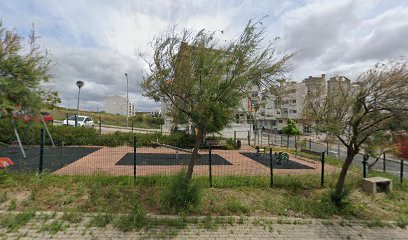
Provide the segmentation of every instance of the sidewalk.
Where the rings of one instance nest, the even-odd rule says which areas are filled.
[[[57,221],[62,222],[61,218],[62,214],[60,213],[47,218],[44,222],[37,217],[18,229],[13,231],[0,227],[0,239],[311,239],[390,239],[408,239],[408,228],[403,229],[398,227],[394,223],[381,227],[374,227],[378,225],[365,222],[337,221],[313,219],[277,218],[264,217],[262,218],[255,217],[243,218],[235,217],[234,222],[228,221],[221,223],[217,223],[217,218],[212,218],[212,224],[203,224],[205,217],[199,217],[200,221],[196,224],[190,223],[184,228],[180,229],[168,227],[157,227],[146,230],[123,232],[108,224],[105,228],[89,227],[90,215],[85,216],[79,223],[63,223],[60,228],[49,227]]]

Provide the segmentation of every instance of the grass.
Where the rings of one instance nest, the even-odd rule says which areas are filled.
[[[14,214],[9,214],[0,218],[0,227],[7,228],[9,232],[10,231],[14,231],[17,230],[22,226],[28,223],[31,219],[35,217],[35,213],[31,211],[26,211],[28,212],[22,212],[16,215]]]
[[[202,188],[201,194],[188,209],[188,215],[199,215],[216,216],[227,215],[305,217],[323,218],[328,220],[336,218],[372,220],[377,219],[398,221],[400,226],[405,226],[408,222],[408,182],[400,184],[398,178],[386,173],[370,171],[370,176],[380,176],[391,178],[394,183],[394,190],[390,193],[373,196],[361,192],[361,171],[358,167],[352,166],[346,180],[346,185],[351,190],[342,207],[335,206],[330,198],[331,190],[335,185],[338,174],[326,174],[324,190],[320,186],[320,174],[274,175],[274,188],[269,188],[270,180],[269,176],[213,176],[214,188],[208,188],[208,177],[193,177],[193,184]],[[8,173],[8,181],[1,184],[0,203],[4,206],[11,206],[18,211],[41,210],[50,210],[66,212],[64,221],[73,223],[78,220],[74,213],[79,212],[106,213],[95,216],[90,222],[90,226],[104,226],[112,224],[123,230],[139,229],[155,223],[150,220],[148,224],[138,225],[147,213],[162,214],[187,213],[177,208],[171,207],[163,198],[173,186],[175,177],[171,176],[152,176],[138,177],[135,183],[131,177],[98,175],[88,176],[58,176],[45,174],[40,178],[33,174],[18,174]],[[329,156],[326,160],[327,164],[340,167],[342,162]],[[27,199],[15,201],[17,193],[30,191]],[[126,214],[120,219],[113,219],[112,214]],[[274,146],[274,151],[288,151]]]

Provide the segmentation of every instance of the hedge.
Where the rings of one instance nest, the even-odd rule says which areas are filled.
[[[170,135],[163,135],[160,133],[139,133],[133,134],[129,132],[117,132],[105,134],[99,134],[98,130],[94,128],[83,127],[57,126],[49,125],[48,127],[55,144],[60,146],[63,142],[66,145],[79,145],[102,146],[108,146],[133,145],[133,136],[136,136],[136,142],[138,147],[143,146],[152,146],[151,142],[156,141],[165,144],[180,147],[193,147],[195,140],[194,136],[183,133],[173,133]],[[16,125],[23,145],[40,145],[40,132],[43,127],[41,124],[35,123],[25,123],[17,122]],[[0,122],[0,143],[10,144],[16,140],[15,137],[13,127],[10,122],[2,120]],[[231,139],[227,139],[227,149],[235,149],[235,142]],[[45,135],[46,145],[51,145],[51,141],[47,134]],[[216,137],[216,139],[222,139],[224,138]],[[212,136],[207,139],[213,138]]]

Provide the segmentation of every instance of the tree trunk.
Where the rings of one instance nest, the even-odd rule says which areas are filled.
[[[192,155],[189,163],[187,172],[186,177],[186,181],[189,182],[191,181],[195,164],[197,158],[200,145],[202,140],[203,132],[201,128],[200,127],[196,127],[197,131],[195,142],[195,143]]]
[[[347,173],[352,162],[354,158],[357,153],[358,152],[351,148],[348,148],[347,151],[347,156],[341,170],[336,186],[335,191],[335,195],[337,196],[341,196],[343,192],[345,180]]]

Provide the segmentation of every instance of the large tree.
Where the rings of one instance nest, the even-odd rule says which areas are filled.
[[[38,38],[33,29],[29,34],[27,44],[24,43],[24,39],[14,30],[6,29],[0,20],[0,116],[12,119],[16,112],[20,110],[30,111],[36,114],[45,105],[51,103],[59,102],[58,93],[43,89],[40,84],[49,80],[50,76],[49,70],[50,66],[50,61],[47,57],[47,52],[41,50],[37,42]]]
[[[394,124],[408,117],[408,70],[405,62],[390,61],[392,62],[377,64],[374,68],[360,75],[355,82],[344,81],[340,80],[333,83],[329,89],[323,85],[317,86],[309,91],[305,99],[303,115],[306,121],[315,125],[320,132],[327,132],[336,136],[339,140],[347,149],[347,155],[342,167],[335,190],[333,197],[337,202],[341,201],[341,197],[344,190],[344,184],[348,170],[356,154],[358,154],[364,144],[368,142],[371,137],[378,137],[378,135],[385,135],[402,125]]]
[[[151,44],[153,51],[153,59],[145,59],[149,66],[142,85],[146,96],[166,104],[174,114],[185,117],[185,121],[192,125],[196,130],[196,140],[192,156],[188,168],[186,180],[190,181],[191,179],[201,140],[205,134],[222,130],[230,121],[233,113],[240,105],[243,98],[247,96],[251,84],[255,84],[266,87],[270,86],[275,83],[275,77],[280,76],[285,69],[287,61],[294,54],[283,54],[279,57],[275,50],[275,41],[267,43],[264,40],[264,30],[261,22],[249,21],[244,30],[237,39],[229,42],[216,40],[216,35],[223,32],[209,32],[205,30],[194,33],[188,30],[177,31],[176,27],[171,27],[154,38]]]

